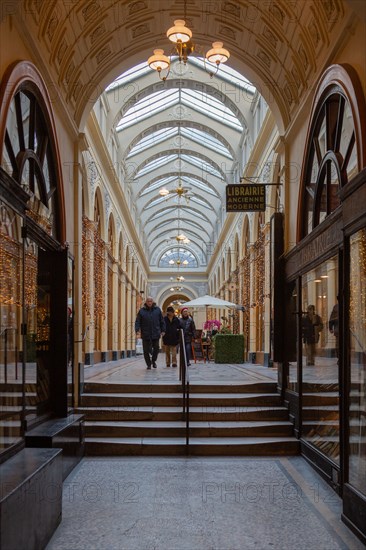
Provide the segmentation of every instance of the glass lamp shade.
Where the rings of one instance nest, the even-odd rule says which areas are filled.
[[[182,263],[184,264],[182,265],[188,265],[189,262],[186,260],[185,259]]]
[[[171,192],[168,189],[164,188],[163,188],[159,190],[159,194],[162,196],[166,196]]]
[[[223,43],[221,42],[215,42],[212,44],[213,48],[207,52],[206,57],[206,58],[209,62],[217,64],[224,63],[229,59],[230,55],[229,51],[224,48],[223,47]]]
[[[162,70],[169,68],[170,64],[170,61],[168,57],[164,55],[164,50],[162,49],[156,49],[153,51],[153,55],[148,58],[148,65],[153,69],[158,71],[159,72]]]
[[[174,260],[169,260],[169,262],[167,262],[171,265],[174,265],[175,261],[174,263]]]
[[[183,43],[187,42],[191,39],[192,35],[192,31],[185,26],[185,20],[174,20],[174,26],[168,29],[167,34],[168,39],[175,43],[181,42]]]

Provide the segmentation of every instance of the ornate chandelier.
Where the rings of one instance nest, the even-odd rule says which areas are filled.
[[[148,64],[152,69],[157,71],[160,79],[165,81],[169,75],[172,57],[177,56],[180,63],[187,64],[189,55],[193,53],[195,49],[195,45],[192,41],[192,31],[187,27],[185,19],[178,19],[174,21],[174,26],[168,29],[166,36],[173,44],[172,51],[169,57],[164,54],[164,50],[159,48],[153,51],[153,55],[148,58]],[[218,72],[220,64],[225,62],[229,59],[230,55],[229,51],[223,47],[223,43],[219,41],[212,42],[212,48],[205,54],[204,61],[204,68],[212,78]],[[167,71],[164,77],[160,73]],[[186,1],[183,8],[186,12]]]

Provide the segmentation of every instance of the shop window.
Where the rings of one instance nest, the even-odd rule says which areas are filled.
[[[22,309],[23,279],[20,275],[22,263],[22,244],[19,238],[21,223],[20,217],[10,208],[0,200],[0,339],[0,383],[2,387],[0,423],[0,455],[10,447],[20,441],[23,434],[22,423],[22,407],[19,403],[19,394],[22,390],[23,376],[21,359],[22,355],[21,317]]]
[[[350,243],[350,290],[349,313],[349,354],[350,376],[349,411],[349,481],[353,486],[364,494],[366,493],[366,419],[365,415],[366,407],[366,227],[351,236]]]
[[[2,153],[1,164],[5,171],[31,195],[28,204],[28,215],[32,218],[48,233],[57,239],[57,194],[57,181],[54,158],[55,154],[43,110],[37,98],[30,90],[23,89],[16,92],[10,104],[6,122],[5,138]]]
[[[299,208],[298,240],[302,239],[321,223],[340,206],[339,190],[347,184],[359,171],[365,160],[363,156],[362,136],[365,128],[364,102],[360,85],[356,76],[340,65],[336,65],[329,68],[319,86],[315,96],[301,178],[301,186]]]
[[[334,462],[339,463],[339,368],[338,364],[339,348],[338,325],[338,258],[334,256],[302,276],[302,311],[301,324],[302,346],[302,388],[303,392],[302,429],[302,436],[324,454],[331,458]]]
[[[53,337],[57,358],[52,364],[49,359],[49,350],[52,337],[52,326],[56,325],[56,312],[59,316],[61,308],[51,305],[51,273],[55,266],[50,267],[50,255],[65,239],[65,231],[61,169],[57,145],[55,126],[48,94],[44,82],[32,63],[22,61],[10,66],[4,74],[0,91],[1,116],[0,125],[1,197],[5,188],[6,201],[0,201],[0,375],[4,393],[2,403],[5,407],[1,412],[0,435],[0,453],[5,452],[24,436],[24,431],[42,414],[51,414],[50,399],[50,376],[56,377],[55,363],[61,362],[62,353]]]
[[[297,348],[297,343],[298,339],[297,334],[297,322],[296,322],[298,310],[298,290],[296,281],[293,281],[286,286],[285,293],[285,321],[286,325],[285,327],[286,341],[284,351],[285,362],[288,367],[287,378],[287,388],[292,391],[297,392],[299,391],[298,382]]]

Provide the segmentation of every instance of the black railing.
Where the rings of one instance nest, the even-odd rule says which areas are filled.
[[[184,334],[182,329],[179,330],[180,334],[179,338],[180,344],[179,348],[180,350],[180,367],[179,376],[182,386],[183,403],[182,408],[183,418],[186,422],[186,449],[187,455],[189,450],[189,403],[190,395],[189,374],[189,370],[188,370],[186,353],[184,341]]]

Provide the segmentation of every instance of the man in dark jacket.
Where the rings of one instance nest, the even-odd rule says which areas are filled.
[[[156,362],[159,350],[159,342],[160,336],[164,336],[165,332],[165,324],[161,310],[155,303],[153,298],[148,296],[144,305],[138,312],[135,323],[135,330],[137,338],[141,337],[142,339],[144,358],[148,369],[154,368],[158,368]]]
[[[166,367],[169,367],[172,363],[172,367],[177,367],[177,346],[179,342],[179,336],[180,324],[179,319],[175,315],[174,307],[170,306],[167,309],[167,314],[164,318],[166,330],[163,340],[164,345],[165,349],[166,361]]]
[[[186,354],[187,366],[190,366],[191,355],[192,341],[194,339],[196,328],[193,319],[190,315],[187,307],[182,307],[181,312],[180,325],[183,330],[184,335],[184,339]]]

